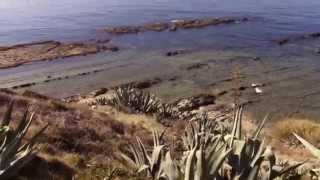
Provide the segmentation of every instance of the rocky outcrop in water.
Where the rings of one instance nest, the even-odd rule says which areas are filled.
[[[51,60],[61,58],[65,58],[75,56],[80,56],[97,53],[103,51],[118,51],[119,49],[118,47],[111,44],[91,43],[78,42],[70,43],[64,43],[57,41],[43,41],[39,42],[35,42],[31,43],[21,44],[10,46],[0,47],[0,68],[5,68],[17,66],[26,63],[36,61],[47,60]]]
[[[165,56],[166,55],[167,57],[176,56],[182,54],[184,54],[188,52],[188,50],[182,49],[175,49],[177,50],[173,50],[166,52]]]
[[[317,32],[308,34],[300,35],[296,35],[283,38],[276,40],[276,43],[279,45],[285,45],[292,42],[304,40],[316,39],[320,38],[320,32]]]
[[[168,30],[169,31],[175,31],[179,29],[188,29],[201,28],[209,26],[213,26],[217,25],[234,23],[248,21],[248,18],[231,18],[226,17],[222,18],[213,18],[191,19],[185,19],[173,20],[169,22],[158,22],[132,26],[121,26],[106,28],[104,30],[109,33],[114,34],[132,34],[144,32],[149,31],[159,32]]]

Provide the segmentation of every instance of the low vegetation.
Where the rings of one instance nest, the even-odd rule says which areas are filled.
[[[24,139],[15,152],[25,154],[32,158],[21,159],[23,167],[16,166],[12,163],[8,163],[14,170],[10,175],[17,176],[21,179],[75,179],[84,180],[91,179],[95,180],[108,179],[163,179],[174,180],[235,179],[298,179],[307,174],[313,173],[313,177],[318,178],[312,169],[302,172],[297,170],[304,163],[296,162],[283,163],[281,159],[275,156],[274,151],[260,135],[267,118],[261,121],[255,131],[245,132],[243,120],[243,107],[237,108],[232,119],[234,125],[226,126],[219,121],[208,117],[205,113],[190,121],[177,120],[177,122],[160,134],[159,129],[153,130],[153,136],[150,136],[150,131],[138,125],[129,124],[111,118],[106,114],[91,109],[86,106],[65,104],[60,101],[33,94],[26,96],[0,92],[0,104],[5,105],[15,98],[15,112],[11,104],[8,111],[0,108],[0,113],[5,117],[12,117],[12,129],[8,127],[10,121],[6,120],[0,131],[11,140],[11,134],[22,126],[16,119],[21,117],[30,133],[24,133],[22,139]],[[33,118],[26,108],[32,101],[33,105],[30,109],[37,109],[37,119]],[[304,138],[303,131],[291,130]],[[31,119],[35,119],[34,126],[30,128]],[[36,154],[38,146],[42,147],[40,153]],[[39,145],[33,141],[42,133],[38,139]],[[44,132],[44,128],[49,122],[50,124]]]
[[[293,132],[298,134],[305,139],[310,142],[317,145],[320,145],[320,124],[317,123],[313,121],[306,119],[300,119],[294,118],[296,119],[286,119],[276,122],[272,131],[272,136],[273,134],[274,138],[286,143],[292,144],[296,145],[298,142],[294,136],[292,134]]]
[[[301,175],[291,172],[304,163],[299,163],[288,166],[277,164],[277,160],[271,148],[265,145],[264,141],[259,139],[259,135],[267,119],[264,119],[260,124],[253,135],[249,137],[244,137],[242,126],[243,108],[239,107],[235,113],[234,120],[234,124],[230,133],[223,133],[220,131],[219,124],[213,121],[209,121],[206,116],[191,123],[181,138],[185,149],[180,154],[180,159],[173,159],[171,156],[172,152],[162,140],[162,134],[160,135],[156,132],[153,133],[153,139],[154,145],[150,153],[138,137],[137,140],[137,145],[130,145],[131,152],[131,156],[123,155],[131,167],[136,170],[137,173],[141,173],[153,179],[161,179],[176,180],[183,179],[187,180],[224,179],[246,179],[250,180],[261,179],[288,179],[297,178]]]
[[[3,119],[0,125],[0,145],[1,143],[0,150],[0,179],[10,179],[18,174],[19,170],[32,160],[37,150],[36,141],[37,137],[46,129],[46,126],[39,131],[30,139],[23,143],[25,136],[28,131],[31,124],[33,120],[34,114],[32,113],[30,114],[28,108],[25,112],[16,128],[14,129],[10,127],[10,123],[12,119],[13,103],[12,101],[4,115]]]
[[[154,95],[135,88],[130,84],[124,85],[119,87],[114,90],[114,95],[108,98],[104,97],[98,98],[96,103],[100,105],[110,105],[116,108],[117,110],[129,113],[143,113],[151,115],[155,115],[159,120],[167,118],[171,119],[175,119],[179,117],[179,112],[173,109],[171,105],[161,102],[161,100]]]

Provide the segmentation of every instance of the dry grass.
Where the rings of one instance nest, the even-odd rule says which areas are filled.
[[[290,118],[291,119],[287,119],[281,120],[275,123],[271,131],[271,135],[276,139],[284,143],[292,145],[293,144],[299,144],[296,139],[293,135],[292,133],[296,133],[310,142],[318,146],[320,145],[320,124],[315,122],[308,119],[304,119]]]
[[[13,119],[13,124],[17,124],[24,111],[28,104],[32,104],[31,109],[36,110],[36,117],[27,136],[30,136],[49,122],[49,127],[39,140],[41,144],[41,157],[38,157],[31,167],[26,167],[26,169],[35,169],[39,168],[39,172],[43,171],[44,164],[46,164],[46,174],[41,175],[42,179],[70,179],[70,176],[82,172],[90,173],[94,168],[88,165],[94,164],[94,167],[105,167],[119,162],[118,153],[120,150],[125,151],[128,142],[133,142],[136,136],[144,137],[143,142],[152,142],[149,131],[139,125],[129,124],[115,120],[106,114],[93,111],[91,109],[79,106],[72,106],[50,98],[42,98],[28,97],[16,94],[12,94],[5,92],[0,92],[0,117],[2,117],[8,103],[12,100],[15,101]],[[66,171],[66,177],[59,176],[60,173],[64,172],[64,168]],[[22,175],[28,179],[31,175],[27,173]]]

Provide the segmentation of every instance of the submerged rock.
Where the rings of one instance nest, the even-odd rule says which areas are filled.
[[[187,52],[187,50],[181,49],[176,49],[178,50],[174,50],[166,52],[166,56],[168,56],[169,57],[178,55],[183,54]]]
[[[72,42],[74,43],[64,43],[57,41],[43,41],[39,42],[35,42],[31,43],[19,44],[11,46],[0,47],[0,68],[4,68],[16,66],[26,63],[36,61],[47,60],[51,60],[61,58],[65,58],[75,56],[80,56],[97,53],[103,51],[117,51],[119,48],[116,46],[108,44],[109,45],[103,45],[96,43]]]
[[[156,31],[160,32],[168,29],[170,25],[168,24],[170,23],[163,22],[159,22],[157,23],[150,23],[143,25],[143,28],[141,29],[148,31]]]
[[[118,34],[122,34],[137,33],[141,31],[142,29],[140,27],[132,26],[120,26],[116,27],[106,28],[105,31],[109,33]]]
[[[148,23],[140,25],[126,26],[120,26],[107,28],[103,29],[108,33],[121,35],[122,34],[134,34],[147,31],[152,31],[159,32],[167,30],[171,31],[175,31],[179,29],[204,28],[203,27],[218,25],[223,24],[228,24],[232,23],[248,21],[248,18],[232,18],[224,17],[222,18],[212,18],[190,19],[182,19],[174,20],[167,22],[160,22]]]
[[[300,35],[295,35],[283,38],[276,40],[276,43],[279,45],[284,45],[289,43],[292,42],[303,40],[313,39],[317,39],[320,38],[320,32],[314,32],[316,33],[312,33]]]
[[[209,65],[205,63],[195,63],[197,64],[193,64],[186,67],[187,70],[191,70],[198,69],[205,67],[206,67]]]

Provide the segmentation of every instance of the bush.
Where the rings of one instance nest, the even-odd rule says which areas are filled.
[[[300,135],[300,136],[313,144],[318,145],[320,145],[320,124],[317,123],[307,119],[285,119],[275,123],[274,127],[272,131],[272,136],[273,134],[274,138],[287,143],[292,144],[298,144],[298,142],[296,138],[292,135],[292,133],[296,133]]]

